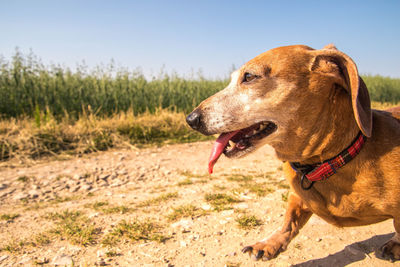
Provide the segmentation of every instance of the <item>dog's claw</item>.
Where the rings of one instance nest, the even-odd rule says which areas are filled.
[[[263,250],[259,250],[256,256],[257,261],[258,260],[264,256],[264,251]]]
[[[241,250],[243,254],[244,253],[248,253],[247,252],[251,253],[253,249],[251,246],[247,246],[245,247]]]
[[[382,257],[387,258],[392,262],[399,260],[400,260],[400,245],[398,242],[391,240],[389,241],[380,248]]]

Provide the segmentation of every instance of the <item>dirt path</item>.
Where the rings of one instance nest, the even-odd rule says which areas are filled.
[[[206,174],[208,158],[211,142],[171,145],[134,151],[114,151],[95,154],[63,161],[53,161],[26,166],[3,166],[0,170],[0,249],[0,266],[58,265],[91,266],[309,266],[388,266],[399,265],[380,258],[378,249],[393,233],[392,223],[388,221],[373,226],[341,229],[331,226],[314,216],[292,243],[278,258],[268,262],[255,262],[239,251],[242,247],[267,236],[281,225],[285,209],[288,187],[282,178],[281,163],[275,159],[271,147],[266,147],[243,159],[231,160],[222,157],[216,165],[212,177]],[[254,222],[256,217],[261,225],[245,228],[239,227],[239,217]]]

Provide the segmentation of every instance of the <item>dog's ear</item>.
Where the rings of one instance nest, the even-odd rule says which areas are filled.
[[[329,44],[323,47],[323,49],[326,49],[337,50],[336,46],[335,45],[331,43],[332,44]]]
[[[333,45],[329,45],[321,50],[317,50],[311,66],[311,71],[320,73],[327,76],[333,80],[333,82],[344,88],[351,95],[353,112],[356,121],[360,129],[366,137],[370,137],[372,132],[372,113],[371,111],[369,94],[365,84],[359,75],[356,65],[350,57],[339,51]]]

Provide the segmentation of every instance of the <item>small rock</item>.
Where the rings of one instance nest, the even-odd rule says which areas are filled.
[[[174,228],[179,227],[184,228],[182,229],[186,231],[190,231],[190,229],[191,229],[193,225],[193,221],[188,219],[183,219],[171,225]]]
[[[98,258],[102,258],[105,254],[106,253],[102,250],[98,250],[97,252],[97,256]]]
[[[110,174],[102,174],[98,177],[102,180],[106,180],[109,176],[110,178]]]
[[[220,230],[222,231],[219,231],[215,234],[219,235],[223,235],[225,232],[225,230]]]
[[[79,246],[69,246],[69,251],[73,253],[73,255],[74,255],[80,252],[81,250],[82,252],[82,248]]]
[[[7,259],[9,256],[7,255],[2,255],[4,256],[0,256],[0,263]]]
[[[110,185],[110,187],[116,187],[121,186],[121,182],[119,180],[115,182]]]
[[[244,203],[239,203],[235,205],[234,204],[234,208],[239,209],[248,209],[248,204]]]
[[[180,246],[183,247],[187,247],[187,243],[184,241],[180,241]]]
[[[315,241],[317,242],[321,242],[322,240],[322,238],[316,238]]]
[[[40,193],[40,191],[36,190],[30,190],[28,193],[31,198],[35,198],[39,197]]]
[[[26,199],[30,196],[27,194],[22,192],[18,194],[13,197],[14,200],[19,200]]]
[[[45,257],[40,257],[36,259],[35,262],[37,265],[44,265],[48,263],[49,263],[49,259]]]
[[[201,206],[202,209],[208,211],[209,209],[210,211],[212,207],[210,206],[212,205],[207,204],[205,204]]]
[[[73,262],[72,257],[64,254],[59,254],[61,255],[56,255],[52,260],[52,264],[58,266],[69,266],[73,265]]]
[[[82,185],[80,189],[83,191],[88,191],[93,188],[92,187],[92,186],[88,184],[83,184],[85,185]]]
[[[40,189],[40,186],[38,185],[32,185],[32,189],[35,190],[36,190]]]
[[[236,251],[235,251],[228,253],[229,258],[230,257],[233,257],[237,255]]]
[[[76,175],[73,175],[73,179],[75,180],[79,180],[81,177],[82,176],[78,174],[74,174]]]
[[[128,171],[124,169],[120,171],[119,170],[118,175],[127,175],[128,173]]]
[[[27,255],[23,255],[22,258],[18,263],[20,265],[26,266],[28,263],[29,262],[33,259]]]
[[[69,191],[73,193],[78,191],[81,187],[79,185],[71,187]]]
[[[4,184],[0,184],[0,190],[6,189],[7,187],[7,185],[3,183]]]
[[[98,212],[91,214],[87,217],[90,219],[93,218],[98,217],[100,213]],[[99,252],[98,250],[98,254],[99,256]]]
[[[232,215],[234,212],[234,210],[225,210],[221,212],[221,215],[224,217]]]
[[[189,239],[194,241],[198,240],[200,236],[196,234],[188,236]]]
[[[94,264],[97,266],[106,266],[106,261],[105,263],[104,259],[100,258],[102,259],[100,259]]]

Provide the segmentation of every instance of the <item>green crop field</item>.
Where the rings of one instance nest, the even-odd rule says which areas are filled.
[[[132,111],[135,115],[147,112],[153,113],[158,109],[172,109],[179,112],[188,112],[203,99],[223,88],[227,84],[227,80],[207,80],[201,77],[190,79],[185,79],[175,75],[160,74],[159,77],[150,80],[145,78],[143,74],[137,71],[129,71],[122,68],[115,68],[111,64],[103,69],[99,67],[91,70],[84,66],[78,66],[77,70],[73,72],[69,69],[58,66],[44,66],[34,55],[24,56],[17,51],[11,62],[0,60],[0,114],[4,117],[17,117],[21,115],[32,116],[39,109],[40,111],[49,110],[53,116],[59,118],[67,114],[71,117],[77,117],[86,111],[90,111],[98,115],[109,115],[121,112]]]

